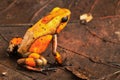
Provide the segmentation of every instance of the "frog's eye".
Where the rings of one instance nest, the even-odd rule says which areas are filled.
[[[67,22],[68,20],[68,16],[64,17],[63,17],[61,21],[62,22]]]

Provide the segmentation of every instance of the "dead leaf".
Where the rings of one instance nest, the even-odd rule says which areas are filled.
[[[77,70],[73,67],[66,67],[67,70],[71,72],[76,76],[79,78],[87,80],[89,80],[89,78],[83,73]]]

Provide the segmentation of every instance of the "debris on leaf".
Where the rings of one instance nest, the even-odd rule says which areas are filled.
[[[2,72],[2,75],[5,76],[7,75],[7,72]]]
[[[116,31],[115,33],[118,37],[119,41],[120,39],[120,31]]]
[[[81,15],[80,16],[80,22],[81,24],[85,24],[89,22],[93,19],[93,17],[91,13],[86,13]]]

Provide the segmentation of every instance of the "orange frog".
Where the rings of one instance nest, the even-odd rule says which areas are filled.
[[[30,28],[28,29],[23,38],[24,39],[20,38],[14,38],[10,41],[8,49],[9,55],[12,55],[12,53],[19,54],[23,57],[19,59],[18,59],[17,63],[23,67],[24,67],[30,70],[37,71],[43,71],[42,66],[45,66],[47,64],[47,60],[41,55],[46,49],[48,46],[50,42],[50,41],[54,41],[53,42],[52,54],[54,55],[55,59],[58,64],[62,64],[62,60],[61,56],[57,50],[56,51],[57,47],[57,34],[60,33],[61,30],[65,27],[68,22],[70,18],[70,14],[71,14],[70,10],[63,8],[55,7],[57,8],[55,8],[47,15],[41,19],[35,24]]]

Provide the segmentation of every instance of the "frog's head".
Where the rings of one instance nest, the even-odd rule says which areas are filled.
[[[70,10],[69,10],[65,8],[63,8],[55,7],[47,16],[41,19],[41,23],[46,24],[51,27],[52,30],[56,32],[54,33],[59,33],[66,25],[68,22],[70,18],[70,14],[71,14]]]

